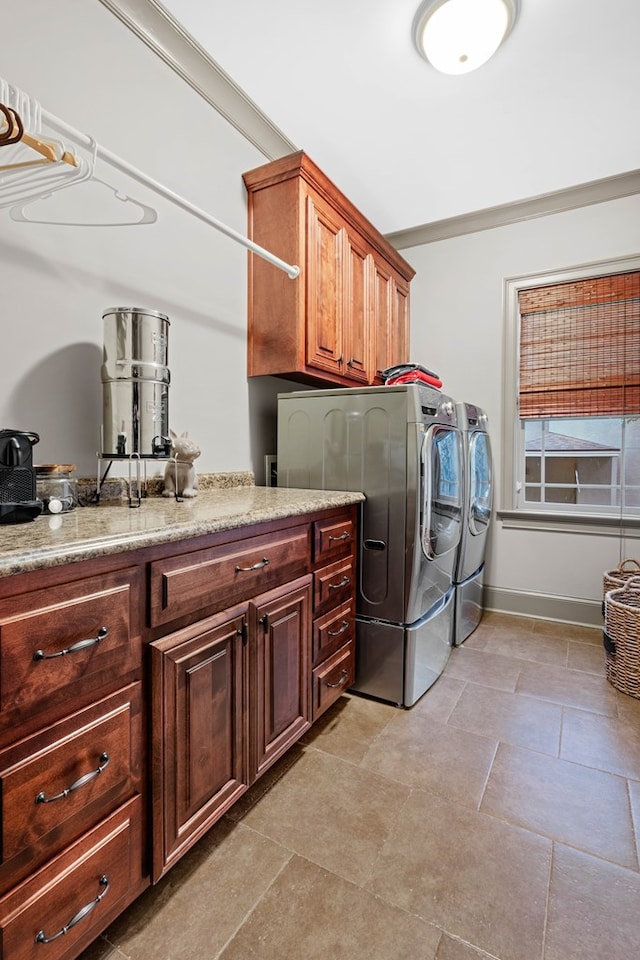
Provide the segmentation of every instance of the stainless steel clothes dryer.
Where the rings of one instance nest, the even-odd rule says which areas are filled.
[[[440,676],[450,653],[453,625],[452,582],[462,523],[462,438],[457,426],[455,403],[435,389],[415,383],[390,386],[302,391],[278,396],[278,485],[289,487],[361,491],[365,494],[360,527],[355,690],[408,707]]]
[[[454,572],[455,600],[454,623],[454,645],[460,645],[477,627],[482,617],[484,570],[487,539],[490,527],[493,489],[492,462],[490,442],[488,432],[488,417],[482,409],[471,404],[458,402],[456,406],[458,423],[462,432],[464,455],[464,512],[462,530]]]

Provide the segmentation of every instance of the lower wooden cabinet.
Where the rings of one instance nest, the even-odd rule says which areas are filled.
[[[150,883],[158,881],[353,682],[356,507],[347,506],[226,532],[129,552],[125,563],[113,556],[0,579],[0,960],[74,960]]]
[[[309,575],[241,605],[195,624],[150,644],[152,681],[153,881],[158,880],[280,755],[311,725],[309,684],[311,580]]]

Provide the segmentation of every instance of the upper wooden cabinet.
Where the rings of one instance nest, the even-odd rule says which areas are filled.
[[[300,275],[295,281],[269,263],[251,254],[249,260],[249,295],[248,376],[277,375],[314,384],[365,385],[382,382],[378,371],[409,359],[409,286],[415,271],[303,152],[298,152],[243,174],[248,193],[249,235],[252,240],[300,268]]]

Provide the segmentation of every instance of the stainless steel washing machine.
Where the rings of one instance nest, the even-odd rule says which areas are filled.
[[[441,674],[450,653],[453,625],[453,574],[462,527],[463,478],[462,471],[462,441],[453,400],[436,390],[418,383],[377,387],[299,391],[278,396],[278,485],[290,487],[361,491],[365,494],[360,527],[355,690],[405,706],[412,705]]]
[[[469,403],[457,402],[456,409],[463,440],[464,504],[462,530],[454,572],[454,645],[460,645],[477,628],[482,616],[485,560],[487,541],[490,528],[493,491],[492,456],[488,431],[488,418],[484,410]]]

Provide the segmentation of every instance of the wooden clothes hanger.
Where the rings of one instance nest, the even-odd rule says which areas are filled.
[[[10,164],[0,166],[0,170],[7,170],[56,162],[64,162],[73,166],[77,166],[77,158],[67,150],[57,150],[54,144],[26,132],[21,119],[17,112],[0,102],[0,111],[4,116],[4,122],[0,131],[0,146],[21,143],[29,147],[41,155],[44,159],[25,161],[20,161]]]

